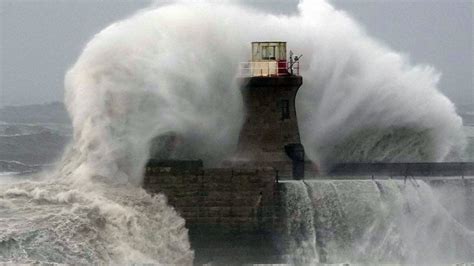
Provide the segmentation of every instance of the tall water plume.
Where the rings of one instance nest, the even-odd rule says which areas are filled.
[[[243,115],[241,99],[235,80],[238,63],[248,58],[249,41],[273,39],[287,40],[292,49],[303,54],[302,71],[304,82],[297,100],[297,105],[303,141],[311,158],[319,158],[324,162],[330,160],[442,160],[452,153],[458,153],[464,144],[460,118],[456,115],[453,104],[435,88],[439,75],[429,66],[410,66],[406,58],[389,50],[370,38],[347,16],[323,1],[299,3],[299,15],[287,17],[258,13],[235,6],[212,4],[176,4],[144,11],[126,20],[113,24],[95,36],[66,77],[66,101],[75,128],[73,149],[86,156],[81,160],[81,179],[91,168],[94,175],[111,176],[116,180],[122,177],[139,183],[148,148],[153,137],[171,132],[180,136],[183,143],[177,148],[189,157],[203,158],[207,162],[214,162],[232,152],[236,142]],[[347,141],[354,147],[350,149],[338,149],[338,145],[348,146]],[[367,136],[366,131],[374,133]]]
[[[299,3],[299,14],[292,16],[277,16],[254,11],[230,4],[194,3],[179,3],[142,11],[127,19],[113,24],[96,35],[87,45],[78,60],[68,72],[65,80],[66,104],[74,126],[74,140],[64,157],[56,179],[37,184],[25,183],[1,190],[10,211],[25,203],[25,210],[39,208],[34,219],[41,228],[25,233],[29,226],[24,224],[1,234],[4,239],[13,239],[13,251],[4,256],[15,256],[15,245],[37,245],[44,236],[58,239],[59,246],[50,249],[62,249],[62,242],[73,241],[78,256],[59,258],[52,255],[44,260],[57,262],[128,261],[170,263],[190,263],[192,257],[183,220],[169,207],[162,196],[152,198],[139,188],[151,141],[157,137],[170,134],[179,136],[174,157],[204,158],[206,165],[214,164],[232,153],[236,144],[244,112],[236,78],[239,62],[248,59],[250,41],[267,40],[286,40],[290,48],[303,56],[301,73],[305,80],[296,102],[303,142],[310,157],[324,162],[335,160],[387,160],[420,159],[441,160],[462,150],[464,138],[461,131],[461,119],[456,115],[453,104],[435,88],[439,76],[430,66],[410,66],[407,59],[371,39],[344,13],[336,10],[325,1]],[[61,232],[52,231],[41,217],[53,212],[62,214],[50,216],[57,224],[67,220]],[[80,230],[87,231],[98,246],[81,246]],[[30,253],[15,261],[35,260],[37,255]],[[71,227],[75,218],[83,221],[83,228]],[[368,139],[362,136],[369,131],[379,132]],[[354,148],[340,149],[347,142]],[[400,140],[411,147],[400,148]],[[89,254],[82,260],[81,252]],[[46,206],[38,207],[42,201]]]
[[[387,161],[420,160],[443,160],[450,154],[459,154],[464,144],[461,119],[456,113],[453,104],[436,89],[439,76],[431,66],[410,66],[407,58],[390,50],[367,36],[345,13],[336,10],[324,1],[299,3],[299,15],[287,17],[259,13],[234,6],[214,4],[176,4],[142,12],[129,19],[111,25],[96,36],[87,46],[76,64],[69,72],[66,79],[66,100],[76,129],[75,134],[76,144],[87,150],[88,156],[104,157],[112,164],[121,164],[108,169],[113,171],[104,175],[139,177],[150,141],[155,136],[171,132],[181,136],[184,143],[177,148],[189,157],[201,158],[213,163],[233,151],[244,112],[235,79],[238,62],[248,59],[249,41],[278,39],[287,40],[291,49],[304,55],[301,71],[305,81],[296,100],[302,137],[310,158],[325,161],[383,160]],[[103,162],[94,158],[92,163]]]

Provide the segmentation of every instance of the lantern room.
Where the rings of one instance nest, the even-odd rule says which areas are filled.
[[[287,60],[286,42],[274,41],[265,41],[263,42],[251,42],[251,61],[240,63],[240,75],[246,77],[265,77],[282,76],[293,75],[294,73],[299,74],[299,63],[296,56],[296,62],[292,57],[292,52],[290,51],[289,63]]]
[[[263,61],[286,61],[286,42],[252,42],[252,62]]]

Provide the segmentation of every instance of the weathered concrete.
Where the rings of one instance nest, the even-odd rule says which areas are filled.
[[[225,168],[203,169],[196,171],[176,171],[171,167],[147,166],[144,182],[144,187],[151,193],[164,193],[168,198],[169,203],[175,208],[186,221],[187,226],[206,225],[218,226],[236,232],[271,231],[274,221],[274,187],[276,183],[276,172],[270,168],[250,169],[246,168],[236,169]]]
[[[166,195],[169,202],[186,221],[192,247],[196,253],[195,264],[202,264],[208,262],[227,264],[231,262],[238,264],[249,263],[283,263],[275,239],[275,229],[278,225],[278,211],[274,209],[278,207],[276,171],[271,168],[237,168],[189,169],[185,167],[177,167],[167,163],[155,164],[151,162],[147,165],[143,187],[151,194],[162,193]],[[195,163],[185,162],[186,165],[195,165]]]

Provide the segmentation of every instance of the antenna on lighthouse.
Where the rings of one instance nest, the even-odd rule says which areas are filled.
[[[297,63],[301,58],[303,56],[302,54],[298,56],[294,56],[293,58],[293,54],[294,54],[291,49],[289,53],[289,55],[290,63],[288,68],[291,75],[293,75],[293,65]]]

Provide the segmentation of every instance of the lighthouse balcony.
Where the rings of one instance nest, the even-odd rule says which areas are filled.
[[[241,62],[239,66],[239,73],[240,77],[271,77],[280,76],[299,75],[299,62],[295,62],[291,65],[285,60],[277,61],[274,60],[270,61],[259,61]]]

